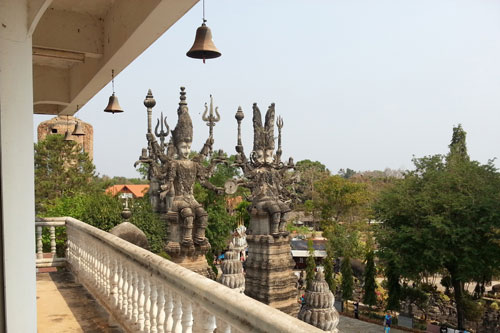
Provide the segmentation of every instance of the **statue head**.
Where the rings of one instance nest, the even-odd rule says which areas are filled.
[[[185,88],[181,87],[179,107],[177,111],[178,115],[178,120],[177,124],[175,128],[172,132],[172,137],[173,143],[177,151],[179,159],[187,159],[191,151],[191,147],[193,135],[193,128],[191,119],[189,115],[187,106]]]
[[[266,164],[270,164],[273,162],[274,142],[274,129],[275,107],[274,102],[270,105],[266,114],[264,127],[262,124],[262,120],[260,111],[255,102],[253,105],[254,144],[254,145],[251,157],[254,162],[259,165]]]

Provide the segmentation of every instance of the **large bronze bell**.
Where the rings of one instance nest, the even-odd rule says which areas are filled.
[[[85,134],[82,127],[80,122],[78,121],[77,120],[75,128],[72,134],[74,136],[84,136]]]
[[[108,105],[107,106],[104,110],[104,112],[111,112],[112,114],[117,113],[123,112],[119,104],[118,99],[115,95],[113,91],[113,94],[110,96]]]
[[[195,40],[192,47],[186,54],[189,57],[197,59],[210,59],[219,57],[221,54],[214,45],[210,28],[209,29],[204,22],[200,27],[197,28]]]

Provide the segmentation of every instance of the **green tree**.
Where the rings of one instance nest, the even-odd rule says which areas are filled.
[[[352,299],[353,293],[354,284],[353,275],[351,264],[349,256],[345,256],[341,263],[341,272],[342,276],[341,283],[342,301],[347,303],[347,301]]]
[[[353,217],[362,218],[365,212],[363,209],[369,201],[370,197],[366,184],[356,183],[337,175],[327,177],[317,181],[314,185],[316,193],[313,199],[313,203],[314,209],[320,212],[321,219],[324,223],[328,223],[333,220],[338,222],[346,220]]]
[[[80,193],[87,193],[93,189],[92,178],[93,180],[95,167],[90,160],[87,153],[83,152],[80,146],[73,141],[65,141],[62,135],[53,134],[48,136],[34,145],[35,189],[35,208],[37,213],[43,213],[49,203],[56,198],[71,196]]]
[[[377,235],[381,258],[396,260],[401,276],[418,281],[423,274],[431,274],[444,271],[449,275],[453,286],[459,329],[464,329],[464,283],[468,281],[481,281],[498,273],[500,266],[500,246],[498,246],[498,235],[494,232],[500,227],[500,176],[491,161],[485,165],[470,160],[467,154],[464,130],[459,126],[454,128],[449,154],[445,156],[438,155],[414,159],[415,170],[407,172],[404,179],[397,182],[394,186],[383,192],[375,208],[379,219],[384,222],[382,229]]]
[[[387,264],[385,270],[385,275],[387,280],[388,298],[386,306],[387,310],[399,310],[400,308],[401,293],[400,276],[399,272],[394,260],[390,260]]]
[[[315,190],[314,183],[330,175],[330,171],[323,164],[318,161],[313,161],[306,159],[297,162],[295,166],[296,173],[300,174],[299,175],[299,179],[296,183],[295,189],[298,198],[301,203],[304,203],[308,200],[313,200]]]
[[[306,289],[310,289],[309,288],[314,280],[315,276],[316,264],[315,260],[313,243],[312,239],[308,239],[308,256],[306,262]]]
[[[376,286],[376,280],[375,282],[376,271],[374,261],[374,254],[373,250],[369,250],[366,254],[366,263],[364,275],[364,283],[363,290],[364,288],[363,303],[372,306],[376,304],[376,292],[375,294]]]
[[[333,277],[334,271],[333,263],[335,258],[330,243],[326,242],[326,249],[327,255],[324,259],[324,264],[323,262],[325,279],[329,287],[329,288],[332,293],[335,293],[335,287],[336,289],[335,281]]]

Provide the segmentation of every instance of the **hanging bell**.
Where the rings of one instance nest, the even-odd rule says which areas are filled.
[[[195,40],[191,49],[185,54],[189,57],[197,59],[203,59],[203,61],[221,56],[221,54],[214,45],[210,28],[209,29],[203,21],[201,26],[197,28]]]
[[[66,130],[65,134],[64,141],[74,141],[71,139],[71,135],[69,131],[70,130]]]
[[[77,120],[75,128],[72,134],[72,135],[77,136],[84,136],[85,134],[82,127],[80,122],[78,121]]]
[[[104,110],[104,112],[118,113],[123,112],[119,104],[118,99],[115,95],[114,91],[113,94],[110,96],[108,105],[107,106]]]

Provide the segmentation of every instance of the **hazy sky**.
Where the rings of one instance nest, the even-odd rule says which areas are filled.
[[[241,104],[245,115],[242,128],[246,153],[252,150],[252,103],[256,101],[264,114],[271,102],[276,103],[276,114],[284,117],[283,138],[283,158],[319,160],[335,173],[341,168],[350,168],[357,171],[390,168],[412,168],[411,157],[447,152],[453,126],[460,123],[466,131],[469,155],[483,164],[500,153],[500,0],[317,0],[313,1],[281,0],[206,0],[206,17],[216,45],[223,55],[204,64],[185,55],[193,42],[196,29],[202,22],[202,2],[197,4],[153,45],[115,78],[115,89],[124,113],[112,115],[103,112],[111,92],[111,85],[107,86],[79,111],[77,116],[94,126],[94,162],[100,175],[138,177],[133,165],[146,145],[146,110],[142,103],[149,87],[158,101],[153,113],[154,119],[163,111],[172,129],[176,126],[179,86],[186,86],[188,104],[194,127],[193,150],[200,150],[208,135],[208,128],[200,118],[211,93],[222,118],[214,129],[215,148],[233,154],[237,135],[234,115]],[[39,123],[52,117],[35,115],[34,129]]]

